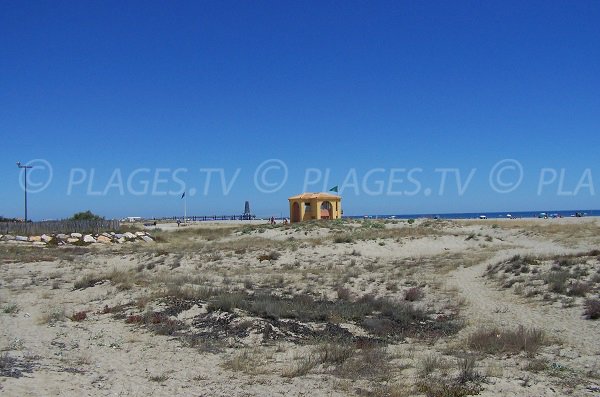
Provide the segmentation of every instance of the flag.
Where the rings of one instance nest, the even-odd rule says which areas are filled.
[[[185,196],[185,192],[184,192],[181,197],[182,200]]]
[[[338,190],[338,185],[335,186],[328,191],[331,191],[336,192],[337,194]]]

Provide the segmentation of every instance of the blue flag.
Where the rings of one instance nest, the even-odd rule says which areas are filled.
[[[336,192],[337,194],[338,190],[338,185],[335,186],[328,191],[331,191]]]

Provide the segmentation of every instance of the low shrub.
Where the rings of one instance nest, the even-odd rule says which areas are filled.
[[[2,308],[2,312],[6,314],[17,314],[19,311],[20,310],[18,305],[15,303],[9,303]]]
[[[585,308],[584,315],[589,319],[595,320],[600,318],[600,300],[598,299],[588,299],[585,303]]]
[[[411,302],[419,301],[420,300],[424,297],[424,293],[422,289],[417,287],[412,287],[405,292],[404,297],[405,300]]]
[[[588,283],[582,282],[577,281],[570,285],[570,286],[567,293],[570,297],[571,296],[585,297],[590,290],[591,289]]]
[[[345,235],[336,236],[334,239],[334,243],[350,243],[354,242],[354,240],[352,236],[348,234],[343,234]]]
[[[242,293],[233,292],[229,293],[225,292],[218,295],[214,296],[207,306],[207,311],[211,312],[218,310],[229,312],[233,311],[236,308],[240,307],[242,302],[245,297]]]
[[[475,357],[469,355],[458,359],[457,365],[459,370],[458,378],[456,379],[458,383],[462,385],[469,383],[479,382],[483,379],[482,375],[476,370],[476,362]]]
[[[496,328],[478,330],[469,336],[467,344],[469,348],[480,352],[492,354],[503,353],[514,353],[525,352],[529,354],[533,354],[537,352],[541,346],[546,343],[544,331],[535,328],[527,329],[523,326],[519,326],[514,330],[503,330]]]
[[[74,283],[74,289],[76,290],[80,289],[84,289],[92,287],[101,282],[105,280],[105,278],[96,275],[90,274],[85,276],[84,276],[78,280]]]
[[[557,293],[561,293],[565,292],[566,288],[566,283],[570,276],[570,273],[567,271],[560,270],[558,271],[551,271],[545,278],[545,280],[548,285],[549,291]]]
[[[329,342],[331,343],[324,343],[317,346],[315,352],[318,357],[320,363],[337,364],[337,365],[342,364],[348,359],[353,356],[355,351],[353,346],[346,344]]]
[[[85,311],[75,312],[72,316],[68,317],[70,318],[70,320],[78,322],[85,320],[87,318],[87,314]]]
[[[436,370],[442,367],[443,364],[439,356],[432,354],[428,354],[419,362],[418,369],[418,375],[423,378],[426,378]]]
[[[280,258],[281,254],[280,253],[276,251],[273,251],[268,254],[264,255],[260,255],[258,258],[261,263],[263,260],[274,261]]]

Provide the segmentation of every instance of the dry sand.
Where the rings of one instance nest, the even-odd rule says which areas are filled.
[[[211,396],[313,395],[434,396],[589,396],[600,395],[600,330],[597,321],[583,316],[586,299],[600,298],[600,256],[589,252],[600,247],[599,223],[593,218],[541,220],[431,221],[358,221],[313,223],[293,226],[223,223],[175,228],[163,225],[156,233],[159,243],[149,245],[129,244],[108,247],[40,248],[0,242],[0,394],[8,396],[49,395]],[[487,330],[495,330],[500,341],[504,331],[516,331],[520,325],[543,336],[524,347],[481,348],[472,341]],[[565,283],[557,288],[548,277],[561,273]],[[587,286],[583,293],[572,292],[579,281]]]

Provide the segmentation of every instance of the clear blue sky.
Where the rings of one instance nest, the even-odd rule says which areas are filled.
[[[387,2],[191,1],[187,2],[129,1],[4,1],[0,3],[0,216],[23,216],[23,201],[16,161],[45,160],[52,165],[53,178],[46,190],[29,194],[31,219],[59,218],[87,208],[106,217],[175,215],[182,213],[181,184],[171,176],[176,168],[188,169],[176,175],[187,185],[189,214],[240,213],[247,199],[258,215],[287,213],[287,197],[302,191],[307,168],[330,169],[330,180],[308,186],[307,190],[322,190],[351,181],[354,168],[360,187],[347,186],[342,192],[345,214],[384,213],[422,213],[573,208],[599,208],[600,180],[600,1],[469,1]],[[274,193],[259,192],[252,178],[258,165],[268,159],[280,159],[288,166],[288,181]],[[489,174],[498,160],[517,159],[523,168],[522,183],[510,193],[498,193],[490,187]],[[131,193],[126,180],[139,168],[150,169],[132,177],[134,185],[158,174],[171,182],[159,182],[157,191],[171,191],[164,195]],[[398,182],[390,190],[417,194],[387,195],[391,168],[423,169],[415,174],[421,185]],[[463,195],[459,195],[451,173],[443,194],[439,192],[440,168],[456,168],[464,182],[473,168],[477,169]],[[205,196],[206,175],[201,168],[222,168],[227,182],[240,170],[228,194],[223,194],[219,174],[214,174]],[[109,184],[116,168],[123,179],[123,195],[116,178]],[[31,175],[32,183],[43,183],[43,170]],[[279,171],[269,170],[265,179],[275,184]],[[555,169],[557,178],[547,171],[540,190],[542,168]],[[500,179],[507,185],[514,176],[509,169]],[[367,194],[377,188],[378,181],[385,185],[383,194]],[[363,178],[373,168],[384,169],[370,174],[363,187]],[[564,169],[564,183],[560,186],[560,171]]]

